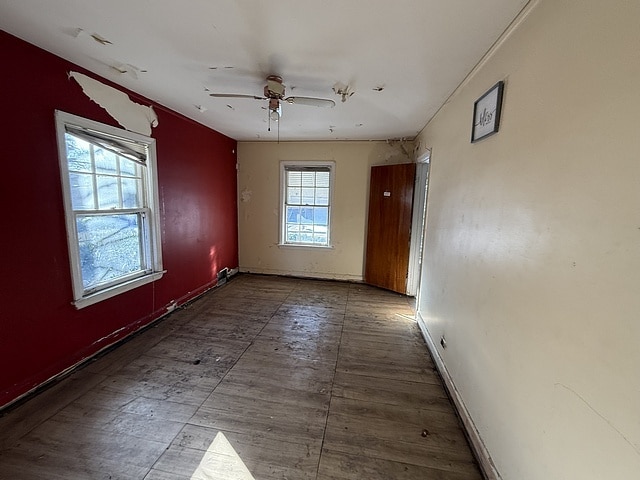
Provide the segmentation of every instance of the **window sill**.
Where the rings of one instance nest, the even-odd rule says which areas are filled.
[[[155,272],[103,290],[80,298],[75,300],[73,303],[76,309],[81,309],[94,304],[149,283],[159,280],[167,270]]]
[[[303,244],[283,243],[279,243],[276,245],[280,248],[289,248],[289,247],[298,249],[301,248],[319,249],[330,250],[334,249],[333,245],[323,246],[324,245]]]

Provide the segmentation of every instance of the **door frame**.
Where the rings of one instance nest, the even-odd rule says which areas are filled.
[[[426,206],[431,150],[430,148],[416,159],[416,174],[414,192],[411,235],[407,283],[407,296],[416,297],[418,292],[421,274],[422,254],[422,249],[425,230],[426,216]]]

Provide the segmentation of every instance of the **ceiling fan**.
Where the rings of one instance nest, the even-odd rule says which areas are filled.
[[[269,120],[278,121],[282,114],[281,106],[281,102],[285,102],[289,104],[303,105],[319,107],[331,107],[335,106],[335,102],[329,99],[295,96],[285,97],[285,86],[281,77],[276,75],[269,75],[266,79],[267,84],[264,86],[263,96],[240,94],[228,94],[210,93],[209,95],[213,97],[224,98],[249,98],[259,100],[268,100]]]

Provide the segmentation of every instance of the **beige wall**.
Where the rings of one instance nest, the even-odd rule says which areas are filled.
[[[404,152],[412,152],[412,143],[382,142],[295,142],[283,143],[239,142],[238,146],[239,238],[240,270],[258,273],[278,274],[362,281],[370,165],[410,162],[410,157]],[[332,203],[331,237],[333,248],[329,249],[306,247],[286,247],[278,246],[279,237],[280,161],[335,161],[335,180]]]
[[[438,350],[502,477],[507,480],[591,479],[626,480],[640,477],[640,3],[636,0],[541,0],[524,20],[456,93],[419,136],[419,149],[432,148],[425,260],[419,310],[430,335],[437,342],[445,334],[448,348]],[[469,143],[473,102],[500,79],[506,82],[501,132],[476,144]]]

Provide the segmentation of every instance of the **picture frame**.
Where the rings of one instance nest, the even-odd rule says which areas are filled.
[[[498,132],[500,124],[504,87],[504,81],[499,81],[477,100],[474,104],[473,118],[471,138],[471,143],[474,143]]]

